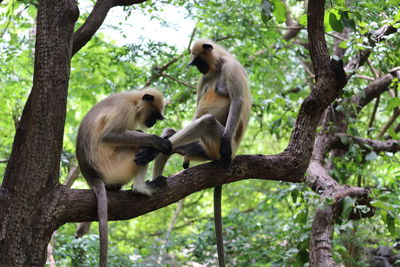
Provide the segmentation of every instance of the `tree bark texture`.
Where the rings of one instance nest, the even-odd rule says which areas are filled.
[[[16,133],[10,158],[7,167],[3,183],[0,189],[0,214],[5,215],[0,217],[0,266],[44,266],[46,247],[52,233],[57,227],[56,222],[52,214],[58,203],[51,200],[56,192],[54,185],[58,184],[59,168],[59,160],[61,155],[70,66],[73,27],[79,13],[75,0],[64,0],[56,1],[44,0],[39,2],[37,18],[37,32],[35,48],[35,66],[32,89],[25,106]]]

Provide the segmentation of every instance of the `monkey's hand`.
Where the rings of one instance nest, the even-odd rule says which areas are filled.
[[[143,146],[142,148],[141,146],[141,151],[137,154],[136,155],[134,161],[137,165],[141,166],[145,166],[146,165],[153,160],[159,155],[160,152],[161,151],[151,146]]]
[[[172,144],[168,138],[169,137],[166,137],[161,139],[161,143],[158,148],[163,154],[167,154],[167,155],[171,154],[172,150]]]
[[[170,141],[166,138],[162,138],[157,136],[157,142],[153,145],[155,146],[144,146],[140,147],[141,151],[137,154],[136,155],[134,160],[136,164],[142,166],[146,165],[157,157],[159,154],[161,152],[165,154],[171,154],[172,149],[172,145]]]
[[[231,163],[232,152],[231,139],[223,135],[221,139],[220,152],[221,157],[219,161],[221,163],[226,167]]]
[[[160,137],[156,135],[153,135],[154,139],[154,140],[151,145],[156,149],[160,151],[165,154],[170,154],[172,149],[172,145],[168,138],[169,137]]]

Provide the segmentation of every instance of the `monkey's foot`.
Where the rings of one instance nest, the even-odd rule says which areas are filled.
[[[116,185],[105,185],[106,189],[106,190],[111,191],[119,191],[122,187],[122,185],[118,184],[114,184]]]
[[[132,192],[137,193],[135,194],[140,194],[144,195],[151,196],[154,191],[147,183],[145,183],[138,185],[134,184],[132,187]]]
[[[186,169],[190,167],[190,160],[184,160],[182,166],[185,170]]]
[[[231,141],[227,138],[223,137],[221,138],[220,153],[221,157],[219,161],[220,163],[224,165],[224,167],[228,167],[229,166],[231,162],[232,152]]]
[[[164,176],[159,176],[157,177],[151,181],[146,181],[146,185],[150,186],[153,189],[157,189],[155,188],[161,187],[165,185],[166,185],[167,181],[167,178]]]

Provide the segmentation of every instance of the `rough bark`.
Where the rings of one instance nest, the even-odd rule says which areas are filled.
[[[364,92],[355,96],[350,101],[356,105],[356,110],[344,111],[336,111],[333,106],[329,107],[326,111],[322,121],[323,129],[319,132],[315,142],[313,152],[306,176],[306,183],[317,192],[321,193],[323,198],[333,198],[335,201],[333,205],[323,208],[317,210],[313,221],[310,245],[310,266],[336,266],[332,256],[332,241],[334,225],[340,214],[342,199],[346,196],[350,196],[356,199],[357,202],[365,204],[370,207],[370,211],[364,214],[351,214],[350,219],[358,219],[361,217],[369,217],[373,216],[373,208],[370,206],[368,196],[369,192],[367,189],[356,187],[341,186],[329,175],[328,168],[335,168],[329,161],[327,167],[324,166],[326,158],[326,154],[331,150],[331,158],[341,156],[345,153],[347,148],[341,141],[344,136],[365,147],[377,151],[385,151],[398,152],[398,142],[393,140],[389,142],[382,142],[364,138],[346,136],[347,126],[346,113],[355,119],[363,107],[389,89],[389,85],[398,74],[396,69],[390,73],[382,77],[375,80],[365,88]],[[345,70],[352,71],[348,78],[352,76],[355,70],[366,62],[372,49],[368,49],[361,52],[346,65]],[[397,32],[389,26],[384,26],[370,36],[370,45],[373,47],[375,43],[381,40],[382,36]],[[344,52],[339,49],[334,49],[337,56],[339,56]]]
[[[0,189],[0,214],[6,214],[0,218],[0,265],[5,266],[44,266],[46,247],[53,231],[57,226],[52,213],[58,204],[50,200],[54,197],[54,185],[58,182],[59,168],[59,161],[61,154],[66,108],[66,104],[72,46],[71,38],[74,24],[78,17],[79,13],[75,0],[49,1],[39,1],[37,20],[37,35],[35,49],[35,66],[32,89],[22,114],[16,133],[10,158],[7,167],[3,183]]]

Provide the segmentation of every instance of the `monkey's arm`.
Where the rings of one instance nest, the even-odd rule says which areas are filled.
[[[231,101],[230,103],[229,112],[227,120],[224,131],[221,138],[221,145],[220,150],[221,158],[221,162],[228,164],[230,163],[232,155],[232,146],[231,148],[232,139],[239,123],[240,118],[243,105],[243,91],[247,89],[247,78],[245,73],[239,63],[235,62],[231,64],[229,64],[222,69],[224,78],[226,76],[226,87]]]
[[[116,143],[133,146],[150,146],[156,148],[164,153],[169,153],[171,150],[171,144],[169,140],[160,137],[156,135],[148,134],[141,132],[137,131],[125,130],[119,129],[121,130],[113,130],[105,132],[102,137],[102,141],[108,143]]]

